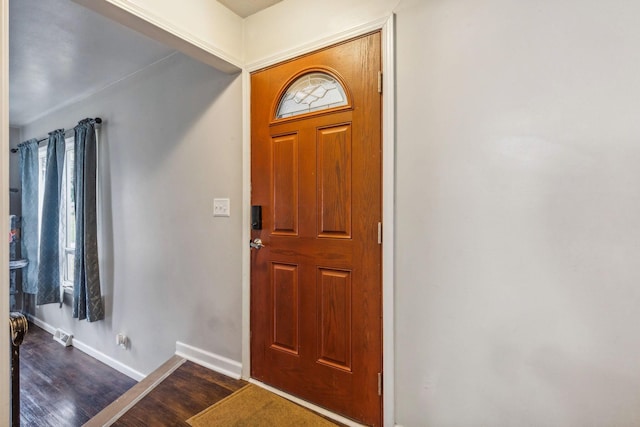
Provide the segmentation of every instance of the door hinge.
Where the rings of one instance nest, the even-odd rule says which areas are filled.
[[[380,222],[378,222],[378,244],[382,244],[382,223]]]
[[[382,76],[382,72],[380,71],[378,71],[378,84],[377,82],[378,93],[382,94],[383,84]]]
[[[378,396],[382,396],[382,389],[383,385],[382,378],[382,373],[378,373],[377,375],[378,381]]]

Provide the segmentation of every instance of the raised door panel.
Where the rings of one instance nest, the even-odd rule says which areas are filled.
[[[298,152],[298,134],[291,134],[282,136],[273,137],[271,141],[272,176],[273,225],[273,233],[283,235],[297,235],[298,231],[298,197],[299,175]]]
[[[319,315],[318,328],[318,362],[325,365],[345,371],[351,371],[352,338],[352,324],[351,320],[352,314],[352,287],[351,272],[347,271],[324,268],[319,268],[317,276],[318,306],[316,311]]]
[[[294,265],[276,263],[272,263],[271,282],[271,288],[272,304],[271,308],[272,316],[272,328],[273,333],[272,344],[272,348],[297,355],[299,350],[299,321],[300,317],[299,308],[299,271],[298,266]]]
[[[345,124],[317,130],[317,179],[318,205],[317,209],[319,237],[338,238],[350,238],[352,225],[352,167],[351,163],[352,155],[351,124]]]

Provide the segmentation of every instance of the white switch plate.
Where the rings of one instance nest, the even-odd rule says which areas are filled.
[[[215,198],[213,206],[213,213],[214,217],[230,217],[230,199],[226,198]]]

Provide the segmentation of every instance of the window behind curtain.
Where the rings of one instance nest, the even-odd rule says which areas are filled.
[[[65,161],[63,171],[62,193],[60,211],[61,219],[60,217],[61,228],[60,233],[61,257],[60,262],[61,282],[63,287],[73,289],[74,275],[75,237],[75,207],[73,178],[74,172],[74,145],[73,136],[65,139]],[[47,147],[46,145],[39,148],[39,199],[38,212],[39,224],[41,223],[44,191],[44,183],[46,168],[46,161]]]

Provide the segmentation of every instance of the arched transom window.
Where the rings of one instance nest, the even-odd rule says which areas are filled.
[[[348,101],[346,93],[341,83],[335,78],[327,73],[315,71],[303,75],[299,77],[291,83],[280,100],[276,113],[276,118],[278,119],[296,116],[298,115],[347,105]]]

